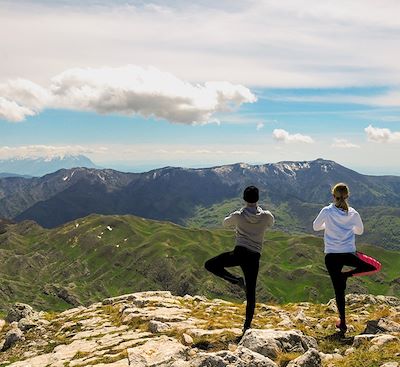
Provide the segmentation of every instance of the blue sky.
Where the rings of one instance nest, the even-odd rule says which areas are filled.
[[[0,40],[3,64],[0,73],[0,159],[15,156],[70,154],[85,154],[98,165],[124,170],[143,170],[166,165],[199,167],[239,162],[262,163],[290,160],[332,159],[351,168],[370,174],[400,174],[400,70],[400,22],[397,16],[400,4],[388,0],[378,9],[373,1],[338,1],[335,6],[312,0],[302,2],[288,1],[281,4],[271,1],[220,2],[217,8],[208,0],[190,4],[180,1],[104,1],[84,3],[59,1],[0,2],[0,21],[9,37]]]

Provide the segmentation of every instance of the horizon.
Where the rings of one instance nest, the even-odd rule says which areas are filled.
[[[79,166],[68,168],[63,167],[56,169],[56,170],[39,176],[29,175],[27,176],[36,177],[41,177],[47,174],[55,172],[61,169],[87,168],[88,169],[110,169],[125,173],[146,173],[155,170],[167,168],[199,169],[210,169],[225,166],[244,164],[251,166],[258,166],[285,163],[307,163],[319,160],[335,163],[363,175],[378,176],[400,176],[398,173],[378,173],[373,170],[369,172],[365,172],[356,168],[347,166],[331,159],[321,157],[309,160],[287,160],[272,162],[253,162],[237,161],[228,163],[212,165],[201,165],[201,164],[189,166],[185,166],[177,164],[173,165],[169,164],[165,165],[159,165],[155,164],[153,165],[133,166],[124,166],[117,163],[116,164],[104,165],[99,164],[91,159],[87,156],[82,154],[72,155],[66,155],[47,157],[32,157],[22,156],[10,158],[16,160],[32,159],[35,160],[57,158],[63,159],[70,157],[83,157],[88,159],[96,166],[94,167]],[[2,171],[0,168],[0,173],[13,174],[16,172]],[[0,157],[0,164],[2,160]],[[24,175],[21,172],[20,175]]]
[[[256,162],[309,161],[323,155],[347,167],[368,174],[400,174],[399,152],[400,144],[400,67],[396,61],[399,54],[400,21],[394,14],[400,13],[400,3],[385,0],[379,10],[372,1],[338,2],[333,5],[312,0],[274,4],[269,1],[222,1],[217,5],[207,0],[194,4],[180,1],[90,0],[84,3],[60,0],[11,1],[1,0],[0,20],[6,33],[13,37],[0,40],[5,55],[0,76],[0,159],[23,154],[30,156],[58,153],[85,154],[97,164],[125,169],[146,169],[166,165],[191,167],[223,165],[233,161]]]

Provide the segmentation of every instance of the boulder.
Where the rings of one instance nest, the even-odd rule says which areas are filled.
[[[382,319],[374,320],[368,320],[366,328],[363,333],[366,334],[390,333],[393,332],[400,332],[400,324],[394,321],[387,318],[380,318]]]
[[[18,321],[18,328],[23,331],[25,331],[38,326],[38,325],[37,321],[33,320],[32,318],[28,318],[24,317]]]
[[[189,345],[193,344],[193,338],[189,335],[185,333],[183,333],[182,338],[183,336],[183,341],[185,345]]]
[[[356,335],[354,338],[352,346],[356,348],[363,344],[363,343],[368,342],[374,338],[375,338],[375,335],[373,334],[363,334],[359,335]]]
[[[290,363],[286,366],[289,367],[321,367],[322,363],[321,358],[318,351],[314,348],[310,348],[307,352],[295,359],[289,362]]]
[[[241,360],[244,364],[244,367],[248,366],[267,367],[277,367],[277,365],[270,359],[269,358],[251,350],[243,346],[238,346],[238,347],[234,352]]]
[[[247,329],[239,344],[248,348],[269,358],[274,359],[279,352],[298,352],[303,353],[310,348],[317,348],[317,343],[315,339],[304,335],[301,331],[297,330],[282,331],[266,329]]]
[[[2,344],[0,351],[4,351],[8,349],[14,345],[18,340],[22,339],[23,335],[22,331],[18,328],[13,328],[7,332],[5,336],[4,342]]]
[[[16,322],[23,318],[28,318],[33,316],[35,312],[31,306],[27,304],[21,303],[14,303],[8,311],[8,313],[5,320],[9,323]]]
[[[142,367],[164,365],[168,365],[179,359],[185,359],[188,349],[189,348],[178,342],[173,338],[162,336],[159,338],[155,338],[146,342],[142,345],[132,348],[127,349],[128,354],[129,364],[136,367]]]
[[[210,353],[202,352],[196,357],[190,361],[190,366],[193,367],[245,367],[255,366],[260,367],[278,367],[277,364],[267,357],[266,357],[243,346],[239,346],[234,352],[228,350],[224,350]]]
[[[381,335],[374,337],[371,341],[372,344],[379,346],[381,346],[391,342],[398,341],[399,341],[399,338],[395,336],[391,335]]]
[[[166,331],[170,329],[170,327],[168,324],[155,320],[151,320],[148,325],[148,328],[151,333],[158,333]]]

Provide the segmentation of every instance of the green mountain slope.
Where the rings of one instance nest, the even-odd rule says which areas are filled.
[[[17,301],[29,303],[40,309],[62,310],[73,304],[86,304],[111,296],[143,290],[169,290],[178,295],[189,294],[203,294],[207,296],[236,300],[244,299],[244,295],[240,289],[213,276],[204,269],[204,261],[220,253],[234,248],[234,232],[221,229],[210,230],[183,227],[172,223],[149,220],[129,215],[118,216],[114,215],[109,216],[93,214],[52,229],[44,229],[31,220],[15,224],[6,224],[0,233],[0,310],[4,310],[10,303]],[[333,294],[329,278],[324,268],[322,239],[308,235],[289,235],[282,232],[269,232],[266,237],[261,262],[258,284],[258,301],[263,302],[274,300],[278,302],[317,301],[327,301]],[[400,281],[398,271],[400,263],[400,253],[362,245],[358,247],[383,262],[383,271],[375,276],[351,279],[348,290],[354,292],[360,291],[375,294],[400,295]],[[240,273],[240,268],[234,268],[233,272]]]
[[[400,250],[400,208],[381,206],[375,207],[363,207],[358,209],[363,219],[365,229],[364,234],[359,237],[360,241],[391,250]],[[312,223],[319,212],[323,205],[311,203],[307,203],[296,200],[291,200],[277,205],[260,202],[262,207],[271,211],[276,218],[276,225],[274,229],[293,234],[300,233],[315,233],[312,228]],[[242,199],[231,199],[213,205],[208,207],[198,206],[195,211],[193,216],[185,221],[187,226],[195,228],[220,228],[222,223],[221,218],[244,205]]]

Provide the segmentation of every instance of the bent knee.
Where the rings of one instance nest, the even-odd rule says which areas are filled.
[[[209,271],[212,271],[213,267],[214,268],[213,264],[211,260],[207,260],[204,264],[205,269]]]

